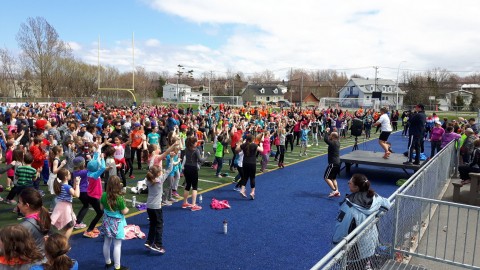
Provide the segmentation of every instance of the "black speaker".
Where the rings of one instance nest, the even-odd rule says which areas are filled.
[[[376,99],[381,99],[382,96],[382,92],[372,92],[372,99],[378,98]]]
[[[362,135],[363,123],[363,121],[359,119],[355,118],[356,119],[353,119],[351,127],[351,135],[357,137]]]

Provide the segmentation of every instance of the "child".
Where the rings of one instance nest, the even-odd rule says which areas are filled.
[[[303,155],[307,156],[306,149],[307,151],[308,135],[309,131],[310,131],[307,126],[308,125],[303,125],[301,130],[300,133],[300,147],[301,145],[300,154],[298,155],[303,156]]]
[[[312,146],[314,141],[314,144],[315,142],[317,147],[318,145],[318,133],[320,130],[320,123],[318,119],[314,116],[312,116],[313,119],[314,120],[309,123],[309,126],[312,132]]]
[[[60,162],[60,158],[63,154],[63,150],[62,147],[58,146],[53,146],[49,153],[49,160],[50,170],[49,178],[47,183],[49,188],[50,194],[56,194],[54,190],[54,183],[57,179],[57,175],[58,171],[66,165],[67,161],[65,160],[64,160]]]
[[[105,181],[104,185],[105,190],[106,190],[109,177],[112,176],[116,176],[117,174],[117,165],[114,158],[115,149],[111,146],[106,146],[105,153],[104,151],[105,158],[106,172],[105,170],[104,177]],[[123,190],[126,191],[126,185]]]
[[[244,176],[243,171],[243,159],[244,155],[243,151],[240,151],[236,156],[234,161],[234,165],[237,169],[238,173],[235,177],[234,180],[236,183],[236,185],[234,189],[236,191],[240,191],[241,189],[241,183]],[[238,140],[237,145],[241,145],[242,142]]]
[[[180,177],[179,169],[180,165],[179,151],[179,147],[177,147],[173,150],[167,155],[166,160],[166,165],[168,169],[172,163],[172,169],[167,178],[164,194],[163,202],[172,201],[170,202],[174,202],[178,201],[172,196],[178,197],[178,193],[176,191],[178,186],[178,182]]]
[[[104,212],[104,216],[102,226],[105,235],[103,249],[103,253],[106,264],[104,268],[108,268],[112,266],[116,269],[128,269],[128,268],[120,264],[122,240],[125,238],[125,233],[124,228],[126,225],[125,215],[130,211],[126,206],[122,190],[123,187],[118,176],[114,175],[108,179],[108,183],[106,191],[102,195],[100,200],[101,206]],[[113,263],[110,254],[110,249],[113,242]]]
[[[37,247],[31,233],[20,224],[6,226],[0,229],[0,246],[2,247],[2,251],[0,255],[0,269],[29,269],[42,260],[43,256],[39,249]]]
[[[99,236],[100,231],[95,227],[97,223],[101,218],[103,214],[100,207],[100,199],[102,195],[101,175],[106,170],[105,161],[102,154],[100,152],[103,144],[97,147],[97,149],[93,156],[92,160],[89,161],[87,165],[87,176],[88,180],[87,197],[88,203],[95,209],[96,215],[83,235],[85,237],[91,238],[95,238]]]
[[[126,165],[126,169],[125,174],[129,173],[129,178],[131,179],[135,179],[135,177],[133,174],[133,162],[131,158],[131,144],[130,140],[127,137],[123,138],[125,148],[124,155]]]
[[[17,168],[24,165],[24,151],[20,149],[15,149],[13,152],[13,160],[11,163],[11,165],[15,164],[13,169],[15,174]],[[18,178],[15,175],[12,177],[13,181],[12,185],[13,184],[12,188],[9,192],[4,202],[7,204],[15,204],[17,203],[14,199],[17,194],[16,191],[15,186],[19,184],[17,182]]]
[[[330,133],[330,128],[327,128],[324,136],[324,140],[328,146],[328,161],[329,163],[324,174],[324,178],[327,183],[332,190],[328,197],[340,197],[341,195],[338,189],[338,185],[336,179],[337,174],[340,172],[340,157],[339,159],[340,145],[339,136],[337,132]]]
[[[82,204],[82,208],[78,211],[76,223],[73,229],[81,229],[87,227],[82,221],[88,211],[89,207],[88,196],[87,192],[88,186],[88,179],[87,175],[88,171],[85,168],[85,159],[80,156],[74,159],[73,162],[74,170],[72,175],[73,179],[80,177],[80,194],[79,198]]]
[[[265,130],[263,136],[263,150],[261,153],[262,157],[261,166],[260,172],[265,172],[266,168],[268,164],[271,150],[270,137],[270,132],[269,130]]]
[[[215,162],[217,166],[216,169],[216,177],[222,178],[221,172],[223,165],[224,149],[224,145],[228,140],[228,132],[225,132],[217,136],[217,145],[215,155]]]
[[[161,207],[161,203],[163,190],[163,183],[171,172],[173,167],[173,161],[168,165],[170,165],[165,173],[162,173],[162,169],[158,166],[155,165],[150,167],[148,172],[146,176],[148,189],[147,206],[147,212],[149,219],[149,229],[148,233],[147,240],[144,245],[152,250],[163,254],[165,253],[165,249],[162,242],[163,226],[163,212]]]
[[[7,148],[5,155],[5,161],[7,165],[10,165],[12,163],[13,159],[13,151],[15,148],[15,146],[13,142],[7,142],[6,146]],[[5,190],[9,191],[11,190],[13,186],[14,170],[15,169],[11,168],[7,171],[7,181]]]
[[[65,160],[67,161],[66,166],[66,167],[69,171],[73,171],[74,169],[73,160],[75,159],[76,155],[75,143],[71,139],[67,139],[67,140],[64,144],[64,152]]]
[[[126,145],[122,144],[121,138],[117,136],[117,137],[114,138],[114,143],[113,147],[115,150],[114,156],[115,162],[117,166],[117,172],[120,172],[120,176],[125,190],[127,185],[126,180],[125,172],[126,168],[125,153],[125,146]]]
[[[31,187],[33,187],[34,180],[36,179],[37,175],[37,170],[31,166],[34,160],[32,155],[28,152],[24,155],[24,161],[25,165],[17,167],[15,173],[15,177],[17,178],[17,182],[14,187],[15,192],[14,190],[15,195],[21,194],[19,193],[26,188]],[[16,212],[18,213],[18,218],[21,218],[22,216],[20,212]]]
[[[74,197],[78,198],[80,195],[80,177],[78,177],[74,180],[73,187],[68,184],[68,182],[71,178],[71,174],[66,168],[62,168],[58,170],[57,175],[58,180],[54,180],[54,191],[57,196],[55,200],[56,200],[56,204],[51,216],[51,222],[60,232],[63,235],[68,239],[70,238],[71,234],[76,223],[76,219],[75,215],[73,211],[72,202]]]
[[[2,174],[9,171],[11,169],[15,166],[15,161],[11,161],[10,164],[8,164],[5,168],[1,168],[0,170],[0,174]],[[0,160],[1,162],[2,155],[0,150]],[[0,202],[4,201],[2,200],[4,199],[0,197]],[[7,196],[7,202],[8,200],[8,194]]]
[[[32,270],[49,270],[53,269],[58,270],[78,270],[78,261],[71,259],[67,254],[71,248],[66,237],[60,234],[53,234],[48,237],[45,242],[45,251],[48,262],[41,265],[36,265],[29,269]]]

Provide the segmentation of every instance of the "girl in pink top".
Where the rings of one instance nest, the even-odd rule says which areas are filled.
[[[265,132],[264,130],[263,143],[263,150],[261,153],[262,157],[261,166],[261,172],[265,172],[266,168],[268,164],[271,150],[270,137],[270,132],[271,131],[267,130]]]

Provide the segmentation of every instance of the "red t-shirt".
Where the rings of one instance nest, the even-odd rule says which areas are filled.
[[[37,130],[39,130],[44,131],[46,126],[48,122],[46,119],[42,118],[37,120],[36,119],[35,126]]]

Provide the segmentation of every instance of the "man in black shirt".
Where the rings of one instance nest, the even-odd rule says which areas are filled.
[[[412,114],[408,120],[409,124],[409,142],[408,161],[403,164],[409,165],[413,164],[418,166],[420,163],[420,150],[423,138],[424,138],[425,131],[426,117],[423,104],[418,104],[415,108],[416,113]],[[415,149],[415,160],[412,164],[413,156],[413,152]]]

